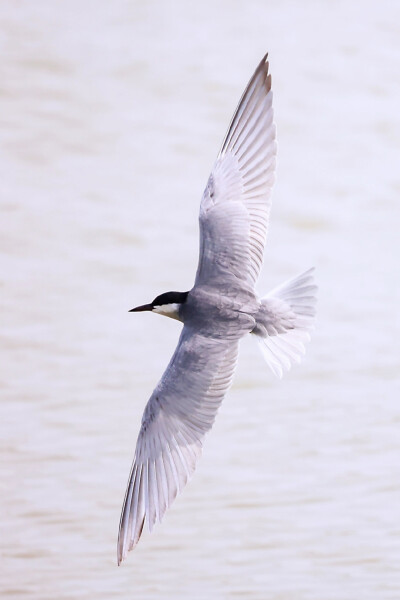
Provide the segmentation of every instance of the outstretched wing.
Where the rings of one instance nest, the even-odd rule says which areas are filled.
[[[233,276],[253,287],[257,279],[261,268],[269,218],[271,189],[274,181],[276,149],[275,128],[273,121],[271,78],[268,72],[267,54],[260,63],[244,92],[233,118],[203,195],[200,208],[200,250],[199,263],[196,278],[196,284],[206,283],[212,284],[213,280]]]
[[[218,409],[231,383],[237,359],[238,341],[217,340],[204,337],[185,326],[174,354],[161,380],[155,389],[145,409],[121,515],[118,542],[118,565],[138,542],[146,518],[151,531],[155,522],[161,520],[166,510],[192,474],[201,451],[203,437],[212,426]]]

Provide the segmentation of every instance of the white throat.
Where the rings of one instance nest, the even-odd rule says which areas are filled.
[[[153,312],[172,318],[178,320],[182,320],[179,316],[179,310],[180,304],[178,303],[169,303],[159,306],[155,306],[152,311]]]

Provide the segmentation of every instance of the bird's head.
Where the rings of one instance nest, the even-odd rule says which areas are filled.
[[[133,312],[150,311],[179,320],[181,320],[180,313],[180,308],[186,301],[189,292],[183,292],[169,291],[158,296],[149,304],[138,306],[130,310],[129,312]]]

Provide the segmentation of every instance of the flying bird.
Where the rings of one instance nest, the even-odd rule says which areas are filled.
[[[264,358],[275,375],[279,376],[304,354],[304,342],[308,341],[315,314],[316,290],[311,269],[277,287],[260,299],[254,288],[261,269],[268,225],[276,158],[276,132],[273,119],[271,79],[267,54],[258,65],[238,104],[203,194],[200,206],[200,246],[198,267],[193,288],[186,292],[171,291],[157,296],[151,303],[135,307],[131,312],[150,311],[182,321],[183,328],[175,351],[167,368],[145,407],[121,515],[117,548],[118,565],[138,542],[146,520],[151,531],[192,475],[201,452],[205,434],[211,429],[219,407],[231,384],[237,361],[239,340],[250,332],[260,345]]]

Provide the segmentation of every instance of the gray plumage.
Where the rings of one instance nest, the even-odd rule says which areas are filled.
[[[262,264],[269,217],[271,192],[275,174],[276,145],[272,106],[271,78],[268,72],[268,63],[266,55],[258,66],[239,103],[206,186],[200,205],[200,246],[199,261],[194,287],[175,305],[173,299],[178,293],[169,293],[168,305],[159,300],[133,310],[153,310],[181,320],[184,325],[175,353],[145,408],[121,516],[118,544],[118,565],[137,543],[146,519],[151,530],[156,521],[161,521],[166,510],[192,474],[201,451],[204,436],[212,426],[221,403],[231,384],[237,360],[239,339],[252,332],[260,343],[264,356],[274,373],[281,376],[282,371],[300,358],[313,323],[316,288],[310,270],[259,299],[254,289]]]

